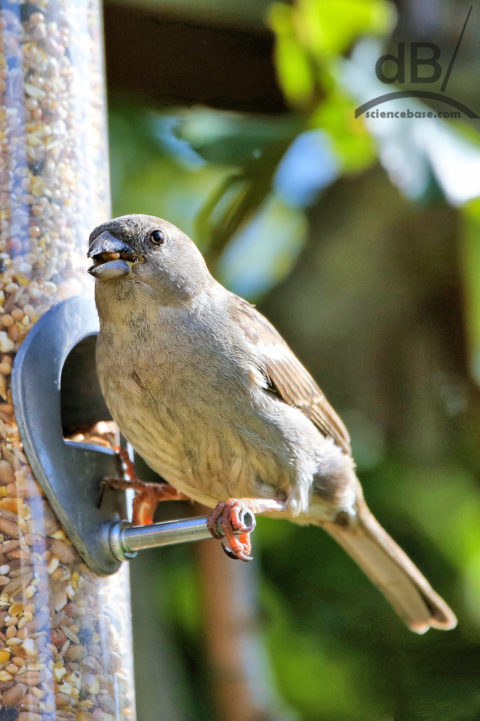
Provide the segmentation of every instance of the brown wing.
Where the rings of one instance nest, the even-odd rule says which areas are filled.
[[[287,404],[297,407],[313,422],[324,436],[331,437],[346,453],[351,454],[349,434],[342,421],[328,402],[324,394],[309,373],[270,322],[251,305],[239,297],[234,295],[235,318],[240,324],[246,335],[255,345],[264,364],[262,371],[267,374],[267,380],[269,384]]]

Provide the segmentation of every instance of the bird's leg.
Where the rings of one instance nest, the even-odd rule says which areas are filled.
[[[117,446],[113,449],[121,460],[124,478],[105,477],[101,482],[102,492],[107,488],[113,488],[119,490],[126,490],[131,489],[136,491],[133,505],[132,524],[136,526],[149,525],[153,523],[154,513],[159,502],[167,500],[190,500],[186,496],[167,483],[151,483],[140,480],[136,474],[134,466],[126,450]]]
[[[229,545],[222,544],[223,549],[231,558],[246,561],[253,560],[250,555],[251,549],[250,533],[254,530],[256,523],[254,514],[267,512],[284,511],[286,507],[285,503],[271,499],[264,499],[246,498],[240,499],[230,498],[225,501],[219,502],[214,510],[207,519],[207,527],[214,538],[225,538]]]

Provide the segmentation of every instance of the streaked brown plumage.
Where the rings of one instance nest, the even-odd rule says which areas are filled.
[[[456,617],[402,550],[379,525],[367,507],[354,468],[348,432],[313,379],[275,329],[255,308],[214,281],[193,242],[171,223],[151,216],[132,215],[111,220],[92,231],[89,255],[95,260],[91,272],[96,279],[96,298],[101,327],[97,350],[98,373],[105,399],[122,432],[151,467],[184,494],[212,508],[224,501],[216,512],[234,524],[233,499],[241,499],[255,511],[265,511],[302,523],[321,525],[345,548],[383,593],[409,627],[420,634],[430,627],[446,629],[455,627]],[[240,545],[237,557],[246,558]]]

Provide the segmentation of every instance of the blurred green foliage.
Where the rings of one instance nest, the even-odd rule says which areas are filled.
[[[467,330],[471,360],[471,370],[477,382],[480,383],[480,285],[479,281],[480,275],[480,246],[479,242],[480,232],[480,199],[476,199],[465,205],[463,212],[464,223],[460,249],[460,253],[464,282],[464,293],[467,322],[466,326]]]
[[[286,249],[280,242],[262,265],[266,277],[259,278],[257,289],[250,282],[246,294],[255,299],[289,272],[296,258],[292,245],[299,250],[305,239],[305,229],[293,204],[278,197],[274,179],[286,151],[303,131],[317,130],[328,136],[340,173],[359,171],[374,161],[376,156],[374,143],[362,124],[353,118],[354,101],[343,91],[338,75],[338,56],[362,34],[386,32],[393,17],[390,5],[382,0],[362,0],[345,4],[332,0],[323,3],[308,0],[293,6],[273,2],[269,14],[269,22],[276,35],[276,63],[281,84],[293,110],[285,117],[255,117],[200,108],[192,110],[168,109],[164,115],[146,110],[131,110],[129,104],[113,103],[111,112],[112,182],[114,210],[122,213],[127,208],[168,217],[192,235],[208,256],[211,267],[215,271],[228,245],[241,242],[248,225],[256,221],[258,235],[273,237],[280,234],[286,218],[290,214],[291,241]],[[232,282],[235,273],[223,261],[218,269],[221,277]]]
[[[478,658],[480,657],[480,493],[476,476],[480,468],[475,430],[478,421],[477,401],[467,373],[455,381],[473,400],[458,410],[440,409],[428,353],[436,354],[446,329],[439,332],[432,349],[422,345],[421,322],[416,314],[427,306],[434,333],[436,319],[451,317],[445,307],[444,293],[455,283],[453,297],[464,295],[465,323],[477,380],[480,378],[480,205],[474,200],[458,216],[459,237],[454,240],[461,261],[451,277],[444,269],[444,248],[428,235],[428,219],[402,228],[401,199],[392,200],[394,192],[365,194],[353,180],[347,197],[332,195],[336,219],[323,229],[314,209],[327,215],[329,204],[323,206],[321,193],[335,178],[360,177],[377,159],[377,148],[361,120],[354,120],[354,100],[346,93],[340,80],[340,60],[363,35],[384,35],[393,27],[394,11],[385,0],[299,0],[294,4],[272,2],[267,19],[274,32],[277,74],[292,111],[284,117],[259,117],[196,108],[164,108],[163,111],[135,107],[120,99],[111,100],[110,132],[114,213],[146,212],[170,219],[199,242],[213,273],[230,287],[254,300],[269,298],[273,315],[277,309],[280,330],[291,329],[293,339],[304,342],[313,367],[346,373],[342,353],[351,354],[351,375],[331,387],[340,398],[345,387],[356,387],[355,376],[375,375],[363,399],[378,410],[378,419],[355,405],[357,397],[351,394],[347,414],[351,418],[354,449],[369,501],[387,527],[418,564],[442,583],[440,590],[459,613],[460,630],[447,634],[432,632],[422,639],[406,632],[377,591],[333,542],[318,530],[260,518],[253,544],[261,566],[260,607],[264,618],[265,641],[280,694],[299,721],[473,721],[479,719]],[[177,648],[185,680],[178,698],[178,718],[212,719],[209,698],[201,697],[208,675],[201,661],[203,631],[192,549],[178,548],[158,554],[158,618],[168,621],[170,640]],[[302,138],[321,141],[317,163],[331,172],[313,180],[313,193],[300,203],[294,192],[306,175],[307,165],[296,143]],[[411,413],[394,420],[390,438],[381,424],[388,425],[388,417],[381,417],[387,389],[397,384]],[[294,148],[297,175],[288,166],[291,193],[280,188],[280,170]],[[318,290],[306,281],[308,268],[295,286],[298,257],[316,274]],[[402,364],[420,359],[414,383],[398,371]],[[382,344],[398,347],[397,364],[386,367]],[[355,242],[364,236],[372,238],[355,262]],[[427,455],[420,436],[433,437],[433,447],[442,451]],[[341,250],[316,251],[331,235]],[[439,352],[432,366],[448,373],[452,370]],[[425,241],[408,236],[408,227],[425,233]],[[361,357],[359,349],[362,335],[372,347]],[[395,245],[396,234],[406,231],[405,243]],[[321,338],[316,325],[318,316],[325,322]],[[348,338],[338,341],[343,326],[348,327]],[[390,256],[386,268],[377,269],[386,254]],[[283,329],[282,312],[291,314]],[[280,293],[271,292],[283,280]]]
[[[339,57],[356,41],[363,35],[383,35],[391,28],[394,17],[393,6],[383,0],[307,0],[300,0],[291,6],[281,2],[272,3],[269,15],[269,22],[276,35],[276,49],[275,56],[278,75],[284,91],[293,106],[304,108],[313,108],[319,99],[333,89],[336,83]]]

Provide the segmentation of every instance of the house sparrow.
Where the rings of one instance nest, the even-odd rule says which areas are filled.
[[[244,520],[254,513],[267,513],[299,523],[320,525],[338,541],[383,593],[410,629],[421,634],[430,627],[452,629],[457,618],[412,562],[374,518],[366,504],[355,472],[348,431],[313,379],[269,321],[245,300],[228,291],[212,277],[199,250],[183,232],[165,220],[143,215],[128,215],[106,222],[91,232],[88,256],[94,261],[89,271],[96,280],[96,300],[100,321],[97,354],[98,377],[107,404],[121,431],[150,467],[171,484],[144,490],[152,498],[185,496],[214,509],[208,521],[213,535],[218,535],[218,523],[228,543],[226,550],[237,559],[249,560],[251,526]]]

